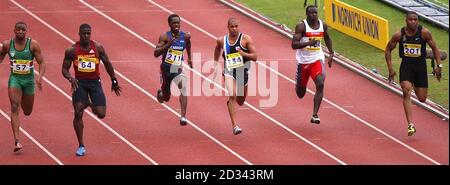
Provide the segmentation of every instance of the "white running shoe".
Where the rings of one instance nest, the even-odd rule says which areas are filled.
[[[184,126],[187,125],[187,119],[185,117],[181,117],[180,120],[180,125]]]
[[[240,134],[242,131],[242,129],[237,126],[236,125],[233,129],[233,134],[236,135]]]
[[[320,124],[320,119],[317,115],[313,115],[310,121],[311,123]]]

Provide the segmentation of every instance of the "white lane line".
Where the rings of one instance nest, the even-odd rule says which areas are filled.
[[[24,129],[20,127],[20,131],[26,136],[42,150],[55,161],[60,165],[65,165],[62,162],[49,151],[33,137]],[[10,117],[1,109],[0,110],[0,114],[1,114],[9,121],[11,121]]]

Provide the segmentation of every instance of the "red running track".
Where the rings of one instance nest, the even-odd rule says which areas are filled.
[[[294,51],[290,49],[290,40],[215,1],[200,0],[182,1],[133,1],[117,0],[109,1],[91,0],[54,3],[50,0],[29,1],[17,0],[18,6],[11,1],[0,1],[0,21],[7,25],[0,28],[0,40],[12,37],[12,27],[17,20],[23,20],[29,24],[29,35],[40,42],[47,64],[46,78],[63,91],[60,92],[46,81],[43,92],[37,92],[34,112],[31,117],[21,116],[23,129],[27,131],[63,164],[306,164],[431,164],[435,163],[448,164],[448,122],[441,120],[433,114],[418,107],[413,107],[415,123],[419,131],[412,137],[407,137],[400,97],[384,89],[338,65],[328,68],[325,95],[326,99],[348,111],[351,115],[324,101],[320,113],[322,122],[319,126],[308,123],[312,108],[312,94],[308,94],[302,101],[296,97],[293,83],[283,78],[278,77],[278,102],[275,107],[265,108],[259,106],[259,100],[268,97],[248,96],[248,105],[239,109],[237,121],[245,131],[236,137],[232,133],[224,96],[189,96],[188,118],[194,125],[183,127],[178,125],[178,116],[152,99],[159,85],[159,59],[153,58],[153,47],[159,35],[168,29],[167,22],[168,11],[172,11],[183,17],[182,30],[191,31],[193,52],[201,53],[203,68],[212,57],[215,44],[214,37],[225,35],[227,17],[237,17],[241,24],[241,31],[252,36],[255,41],[260,61],[278,61],[278,71],[293,80],[295,76],[295,66]],[[108,76],[102,67],[103,86],[107,97],[108,108],[107,117],[102,120],[111,130],[85,113],[85,137],[88,153],[84,158],[75,157],[76,139],[72,126],[73,113],[70,100],[62,94],[69,94],[70,88],[68,82],[61,76],[60,71],[64,49],[78,39],[78,26],[85,21],[93,26],[93,38],[104,45],[116,70],[122,74],[119,79],[124,91],[122,96],[116,97],[109,90],[110,84]],[[55,160],[23,135],[25,148],[19,156],[12,153],[12,137],[8,120],[4,119],[0,122],[4,131],[0,134],[2,150],[0,164],[58,164]],[[251,66],[256,69],[250,78],[260,75],[275,75],[258,64]],[[199,78],[204,84],[205,79],[185,68],[191,83]],[[173,97],[167,105],[179,112],[178,97]],[[9,114],[9,103],[6,98],[0,104],[0,109]],[[6,82],[8,73],[0,73],[0,80]],[[8,63],[0,65],[1,71],[8,71]],[[0,88],[0,92],[7,95],[7,88]],[[59,31],[66,39],[53,30],[49,26]],[[205,71],[202,75],[209,76],[211,71]],[[378,131],[364,123],[373,125]],[[312,82],[308,88],[314,89]],[[348,88],[349,84],[357,89]],[[265,115],[256,112],[261,110]]]

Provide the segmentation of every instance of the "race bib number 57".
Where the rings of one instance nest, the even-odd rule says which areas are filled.
[[[12,72],[15,74],[29,74],[31,71],[31,62],[33,61],[27,60],[14,60],[12,63]]]

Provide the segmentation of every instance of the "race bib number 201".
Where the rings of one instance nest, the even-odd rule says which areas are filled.
[[[421,45],[419,44],[408,44],[406,43],[402,46],[404,46],[404,56],[409,57],[420,57],[421,55]]]

